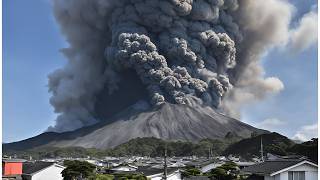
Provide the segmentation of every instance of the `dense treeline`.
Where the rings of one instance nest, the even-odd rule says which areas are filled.
[[[286,137],[274,132],[272,133],[259,135],[246,139],[244,139],[229,146],[224,152],[225,155],[231,154],[236,155],[240,155],[243,157],[250,157],[254,155],[256,156],[260,156],[261,142],[262,140],[263,145],[263,149],[265,153],[269,153],[281,155],[287,155],[287,149],[295,144],[295,143]]]
[[[318,151],[318,139],[313,139],[310,141],[300,144],[296,144],[288,138],[277,133],[269,133],[271,134],[254,135],[250,138],[241,140],[239,137],[229,134],[223,139],[204,139],[196,143],[178,141],[170,142],[155,138],[150,137],[133,139],[112,149],[103,150],[93,149],[87,149],[80,147],[56,148],[54,147],[40,148],[23,151],[6,151],[4,148],[4,154],[11,156],[17,155],[17,157],[28,159],[31,155],[35,159],[63,157],[71,157],[86,158],[87,156],[100,158],[106,156],[130,156],[134,155],[139,156],[149,156],[153,157],[162,156],[166,145],[167,147],[168,156],[189,156],[194,155],[207,157],[210,149],[211,155],[230,155],[228,154],[238,155],[244,158],[249,158],[253,156],[260,156],[260,144],[262,138],[265,153],[271,153],[281,155],[290,155],[294,154],[306,156],[312,160],[317,161]]]
[[[318,139],[314,138],[310,141],[299,144],[294,143],[294,142],[286,137],[274,132],[273,133],[267,134],[258,135],[247,139],[244,139],[229,146],[223,153],[225,155],[231,154],[235,155],[239,155],[244,158],[249,158],[253,156],[260,156],[261,141],[262,141],[264,154],[270,153],[273,154],[285,156],[288,155],[300,155],[308,157],[311,160],[317,162],[318,156]]]
[[[159,139],[151,137],[147,137],[145,138],[139,138],[133,139],[112,149],[102,150],[78,147],[59,148],[55,147],[46,147],[22,151],[8,151],[4,150],[4,154],[12,156],[16,155],[21,158],[27,158],[27,159],[31,156],[35,159],[51,158],[62,157],[75,157],[84,158],[89,156],[92,157],[116,156],[130,156],[134,155],[141,156],[149,156],[153,157],[162,156],[166,145],[167,147],[167,151],[169,156],[189,156],[193,155],[200,156],[208,156],[210,150],[212,155],[220,155],[228,145],[240,139],[237,137],[227,137],[220,140],[204,139],[196,143],[188,142],[176,141],[174,142],[170,141],[166,141]]]
[[[302,155],[307,157],[311,160],[315,162],[318,162],[318,138],[314,138],[309,141],[300,144],[296,144],[288,149],[288,152],[291,153]]]

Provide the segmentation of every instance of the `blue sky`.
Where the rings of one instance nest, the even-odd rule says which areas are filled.
[[[59,53],[59,49],[67,46],[52,15],[50,1],[46,0],[20,1],[22,0],[3,0],[3,122],[3,142],[10,142],[25,139],[43,132],[48,126],[54,124],[55,115],[52,108],[49,103],[50,94],[48,93],[47,82],[47,75],[54,70],[63,66],[66,61],[63,56]],[[298,133],[305,133],[305,131],[313,130],[317,120],[317,47],[313,46],[300,53],[294,54],[289,51],[276,49],[271,51],[263,58],[262,63],[265,68],[266,76],[277,76],[284,84],[285,88],[277,95],[270,97],[263,101],[252,104],[244,107],[242,114],[243,121],[262,128],[263,127],[269,130],[279,132],[289,137],[293,137]],[[309,11],[316,1],[308,1],[294,0],[293,2],[298,8],[296,14],[295,19],[299,19],[305,13]]]

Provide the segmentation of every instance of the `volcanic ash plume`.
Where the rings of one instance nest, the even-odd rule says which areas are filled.
[[[237,87],[238,82],[243,82],[243,76],[247,77],[246,81],[251,86],[257,83],[256,89],[259,96],[278,88],[273,86],[283,86],[280,80],[274,78],[268,79],[268,85],[261,76],[260,66],[256,65],[259,56],[267,46],[274,42],[264,41],[263,28],[250,29],[247,24],[253,26],[252,22],[247,22],[259,12],[251,10],[256,7],[256,1],[217,0],[91,0],[54,0],[54,7],[55,16],[70,46],[62,51],[68,59],[67,65],[49,75],[49,88],[53,95],[50,101],[59,115],[57,119],[57,124],[48,130],[61,131],[66,131],[89,125],[100,121],[96,116],[96,105],[100,100],[98,95],[104,93],[111,97],[120,90],[120,85],[130,83],[131,80],[122,75],[130,71],[135,73],[141,82],[141,85],[147,92],[149,106],[157,106],[167,102],[177,104],[185,104],[191,106],[195,100],[204,106],[208,106],[228,112],[228,103],[232,104],[235,96],[241,96],[239,89],[249,87]],[[270,26],[267,33],[277,32],[277,23],[273,30]],[[221,107],[221,102],[226,94],[230,94],[227,99]],[[265,17],[261,22],[270,22],[271,17]],[[274,13],[265,10],[262,15]],[[254,72],[252,77],[247,75],[249,71]],[[232,93],[234,85],[237,89],[236,93]],[[269,0],[275,3],[282,4],[277,0]],[[126,93],[133,93],[129,88]],[[242,46],[249,49],[238,48]],[[247,34],[252,31],[252,36]],[[251,52],[256,53],[252,57]],[[116,102],[117,98],[111,100]],[[103,90],[107,87],[107,91]]]

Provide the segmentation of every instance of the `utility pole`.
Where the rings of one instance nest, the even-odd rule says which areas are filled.
[[[264,162],[263,150],[263,146],[262,137],[261,135],[261,146],[260,149],[261,147],[260,153],[261,151],[261,161]]]
[[[164,157],[164,171],[163,178],[161,179],[166,180],[167,180],[167,144],[165,144]]]

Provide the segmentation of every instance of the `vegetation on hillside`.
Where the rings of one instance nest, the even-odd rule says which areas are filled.
[[[110,155],[115,156],[137,155],[144,156],[149,156],[154,157],[163,154],[165,146],[167,146],[167,152],[169,156],[189,156],[193,155],[202,156],[207,156],[210,148],[212,151],[213,155],[217,155],[221,154],[226,147],[234,141],[227,139],[221,140],[203,139],[197,143],[178,141],[172,142],[174,141],[165,141],[160,139],[154,138],[137,138],[118,146],[113,149],[105,151]]]
[[[265,154],[270,153],[280,155],[291,155],[293,154],[306,156],[312,160],[317,162],[318,150],[317,152],[318,145],[317,143],[318,139],[313,139],[310,141],[300,144],[296,144],[288,138],[277,133],[264,134],[262,135],[253,134],[251,138],[241,140],[239,137],[229,132],[224,139],[204,139],[196,143],[177,141],[165,141],[160,139],[149,137],[133,139],[112,149],[103,150],[93,149],[88,149],[80,147],[70,147],[66,148],[46,147],[22,151],[7,151],[4,148],[4,154],[11,156],[17,155],[17,157],[27,159],[31,156],[34,159],[65,157],[70,157],[85,158],[89,156],[99,158],[107,156],[148,156],[153,157],[158,156],[162,156],[165,146],[167,146],[167,151],[169,156],[189,156],[193,155],[205,157],[208,156],[210,148],[212,155],[230,155],[228,154],[238,155],[244,158],[250,158],[254,156],[260,156],[260,144],[262,139]]]
[[[272,133],[268,134],[259,135],[246,139],[244,139],[231,145],[224,150],[223,154],[227,155],[231,154],[240,156],[244,158],[249,158],[255,156],[260,156],[260,149],[261,141],[262,139],[264,154],[269,153],[279,155],[300,155],[305,156],[312,161],[317,162],[318,160],[318,138],[313,138],[312,140],[299,144],[294,143],[294,142],[286,137],[281,135],[277,133]]]
[[[286,150],[290,153],[302,155],[307,157],[311,160],[315,162],[318,162],[318,138],[317,138],[310,139],[312,140],[299,144],[296,144],[288,149]]]
[[[160,156],[163,154],[165,146],[167,146],[167,151],[169,156],[189,156],[193,155],[200,156],[208,156],[209,150],[210,148],[212,155],[220,155],[228,145],[240,139],[237,137],[231,136],[233,137],[227,137],[224,139],[218,140],[208,139],[204,139],[196,143],[189,142],[175,141],[166,141],[159,139],[151,137],[139,138],[133,139],[112,149],[102,150],[94,149],[90,148],[88,149],[80,147],[56,148],[58,147],[45,147],[22,151],[8,151],[4,150],[4,154],[11,156],[17,155],[18,157],[28,159],[31,155],[33,159],[53,158],[62,157],[72,157],[85,158],[89,156],[98,158],[106,156],[130,156],[134,155],[139,156],[149,156],[153,157]]]
[[[270,153],[280,155],[286,155],[288,154],[287,149],[293,146],[295,143],[286,137],[274,132],[273,133],[254,136],[250,138],[246,139],[244,139],[229,146],[223,153],[223,154],[227,155],[231,154],[236,155],[238,155],[242,157],[247,158],[254,156],[260,156],[260,148],[261,142],[262,140],[264,153]]]

